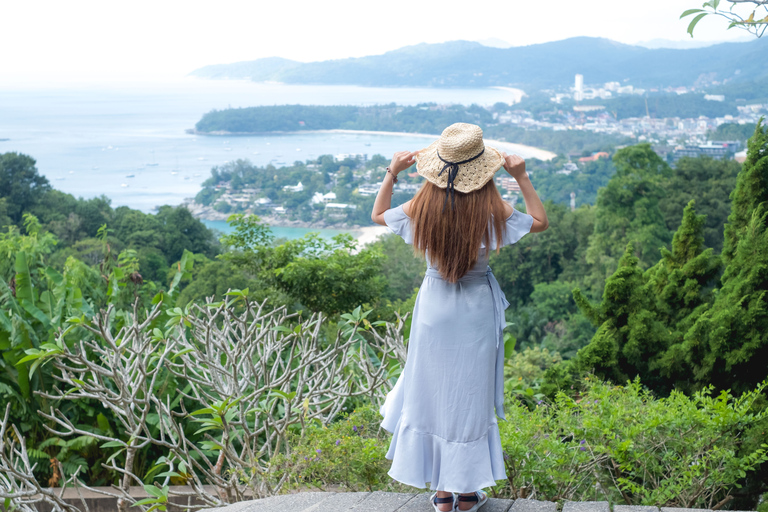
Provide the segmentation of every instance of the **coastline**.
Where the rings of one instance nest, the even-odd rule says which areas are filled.
[[[377,241],[382,236],[390,232],[388,226],[374,225],[369,225],[365,226],[344,224],[340,225],[327,225],[320,223],[314,223],[298,221],[290,221],[283,219],[276,219],[273,217],[260,217],[261,221],[269,225],[270,228],[281,228],[284,230],[299,230],[299,232],[287,237],[290,238],[299,238],[309,232],[333,231],[334,233],[323,236],[332,236],[336,232],[340,233],[348,233],[357,241],[360,247],[364,246]],[[285,236],[284,232],[275,236]],[[224,220],[217,220],[216,222],[224,222]],[[222,230],[218,227],[212,227],[216,229]],[[199,219],[204,221],[209,219]]]
[[[558,156],[554,153],[543,149],[530,146],[492,139],[485,139],[486,142],[491,144],[495,147],[516,153],[525,153],[530,157],[548,161]],[[434,140],[438,139],[441,135],[418,133],[381,131],[341,129],[331,129],[329,130],[316,130],[300,132],[288,132],[291,133],[335,133],[360,134],[398,136],[406,136],[422,138],[426,138]]]
[[[342,129],[310,130],[283,132],[230,132],[226,131],[206,132],[200,132],[191,128],[188,132],[203,136],[250,136],[274,134],[287,135],[314,133],[332,133],[355,134],[378,135],[422,138],[434,140],[438,139],[441,135],[418,133],[363,130]],[[509,142],[492,139],[486,139],[486,142],[491,144],[495,147],[502,150],[522,155],[526,155],[525,158],[536,158],[540,160],[547,161],[551,160],[557,156],[555,153],[540,148]]]

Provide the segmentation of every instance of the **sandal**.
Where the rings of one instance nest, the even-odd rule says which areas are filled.
[[[436,512],[452,512],[456,511],[456,505],[455,496],[452,492],[451,496],[442,498],[437,498],[437,491],[430,498],[430,502]],[[445,503],[452,503],[452,508],[448,511],[442,511],[436,506],[439,504],[443,504]]]
[[[483,491],[475,491],[475,494],[472,496],[464,496],[460,494],[458,497],[458,501],[462,502],[477,502],[475,505],[468,509],[464,510],[457,508],[456,509],[457,512],[474,512],[484,505],[488,500],[486,493]]]

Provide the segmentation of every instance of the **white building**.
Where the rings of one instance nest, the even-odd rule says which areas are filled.
[[[583,75],[579,74],[575,74],[574,95],[574,99],[577,101],[581,101],[583,98],[583,93],[584,89],[583,85],[584,83],[583,79]]]
[[[334,192],[329,192],[325,194],[321,194],[320,192],[315,192],[311,200],[311,204],[329,203],[335,201],[337,197]]]
[[[298,182],[298,184],[294,186],[288,185],[284,186],[283,189],[284,191],[297,192],[302,192],[304,189],[302,182]]]
[[[360,186],[357,190],[360,195],[365,196],[372,196],[378,194],[381,184],[366,184]]]
[[[335,210],[356,209],[358,205],[339,203],[326,203],[325,208],[328,210]]]

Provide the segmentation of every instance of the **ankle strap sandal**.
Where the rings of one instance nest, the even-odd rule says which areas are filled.
[[[482,491],[477,491],[471,496],[465,496],[460,494],[458,497],[458,502],[476,502],[474,506],[466,510],[458,508],[456,509],[460,512],[473,512],[477,510],[485,504],[488,500],[487,495]]]
[[[452,495],[444,498],[437,497],[437,491],[431,497],[431,502],[433,507],[436,512],[443,512],[438,508],[437,504],[445,504],[450,503],[453,507],[447,512],[455,511],[456,509],[455,494],[450,494]]]

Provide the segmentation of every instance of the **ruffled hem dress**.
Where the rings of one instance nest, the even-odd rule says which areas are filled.
[[[387,395],[379,411],[383,418],[380,426],[393,434],[386,458],[393,461],[388,474],[397,481],[418,488],[453,492],[467,493],[495,485],[496,481],[507,479],[496,415],[505,420],[503,387],[504,347],[502,333],[505,324],[504,311],[509,305],[488,264],[489,253],[496,247],[495,237],[491,237],[492,247],[481,245],[477,265],[456,283],[446,282],[427,260],[428,267],[415,303],[405,365],[394,387]],[[533,221],[530,215],[514,210],[506,220],[503,245],[513,244],[530,231]],[[412,245],[411,220],[400,206],[384,212],[384,219],[390,230]]]

